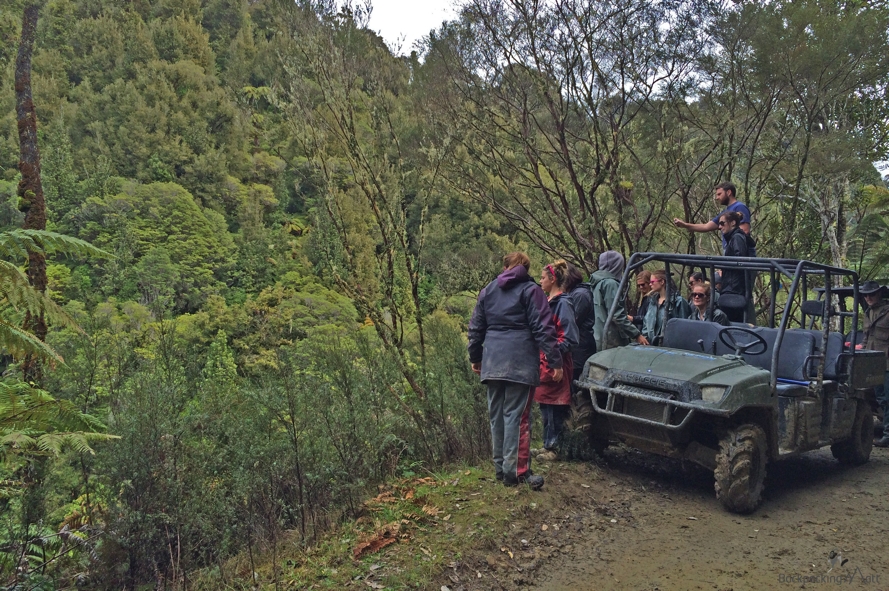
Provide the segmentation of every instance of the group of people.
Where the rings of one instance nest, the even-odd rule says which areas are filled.
[[[595,353],[593,297],[589,285],[582,283],[582,273],[575,267],[561,259],[543,267],[539,286],[529,275],[530,261],[525,253],[515,252],[504,256],[502,273],[481,291],[469,328],[469,357],[473,369],[488,386],[488,403],[496,478],[508,486],[526,482],[535,490],[543,486],[543,479],[530,471],[530,414],[532,401],[539,403],[543,422],[544,448],[536,455],[543,460],[557,459],[559,441],[570,412],[572,385],[579,375],[587,358]]]
[[[699,271],[690,272],[686,280],[689,290],[688,300],[684,299],[674,283],[664,269],[652,272],[643,270],[636,274],[637,298],[636,314],[627,317],[637,327],[648,343],[659,344],[666,322],[670,318],[684,318],[717,323],[727,327],[731,321],[727,312],[718,306],[720,292],[716,291],[703,273]],[[670,294],[668,299],[667,292],[668,282]],[[715,306],[710,306],[712,298]],[[733,309],[729,308],[728,312],[734,313]]]
[[[526,482],[533,490],[543,487],[543,478],[531,471],[530,414],[533,401],[539,403],[543,422],[543,448],[532,454],[544,461],[559,459],[559,445],[570,411],[573,385],[588,358],[599,349],[621,346],[634,341],[642,346],[658,342],[669,317],[691,318],[728,324],[733,306],[710,309],[710,300],[716,293],[700,273],[689,276],[690,297],[684,299],[665,270],[642,271],[637,274],[638,291],[647,296],[634,316],[628,315],[619,288],[625,265],[624,257],[616,251],[605,251],[598,258],[598,269],[585,284],[580,270],[560,258],[543,267],[539,285],[531,278],[529,256],[517,251],[504,256],[502,273],[481,291],[469,325],[469,356],[472,368],[486,385],[496,479],[510,486]],[[694,231],[721,230],[725,256],[755,256],[755,244],[749,237],[750,211],[736,199],[736,188],[728,182],[716,187],[716,200],[726,209],[707,224],[692,224],[676,219],[674,225]],[[733,294],[746,299],[746,278],[743,271],[724,270],[720,280],[719,301],[731,304]],[[605,321],[613,304],[617,308],[605,335]]]
[[[543,448],[535,456],[543,461],[559,459],[559,442],[569,415],[573,385],[588,358],[599,348],[605,349],[635,342],[641,345],[659,344],[668,319],[678,317],[723,324],[743,320],[748,292],[744,270],[722,269],[717,291],[702,272],[694,271],[686,277],[690,296],[685,300],[665,270],[638,271],[635,282],[641,299],[633,315],[628,315],[619,286],[625,267],[624,257],[616,251],[605,251],[598,257],[598,269],[586,284],[579,269],[561,259],[543,266],[539,286],[529,274],[530,258],[519,251],[504,256],[502,273],[481,291],[469,327],[469,356],[472,368],[486,384],[496,478],[508,486],[525,482],[535,489],[543,487],[543,478],[531,472],[530,413],[533,400],[539,404],[543,421]],[[889,448],[889,305],[885,287],[871,280],[858,288],[866,306],[861,347],[888,352],[884,386],[877,388],[877,398],[883,410],[884,434],[874,445]],[[755,244],[749,236],[750,211],[736,200],[734,186],[727,183],[716,187],[716,200],[727,209],[707,224],[692,224],[676,219],[675,225],[695,231],[721,230],[726,256],[755,256]],[[612,305],[616,308],[607,335],[604,327]]]

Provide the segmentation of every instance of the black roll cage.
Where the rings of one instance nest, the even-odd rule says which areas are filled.
[[[779,330],[772,353],[770,384],[774,393],[777,382],[778,358],[784,335],[792,315],[792,304],[798,292],[802,293],[805,302],[809,293],[808,276],[823,276],[823,287],[815,290],[823,300],[820,316],[822,323],[822,342],[826,348],[830,329],[830,319],[838,316],[841,320],[841,332],[845,333],[845,319],[851,318],[851,342],[856,344],[858,333],[858,305],[853,305],[851,311],[834,309],[832,305],[832,280],[837,277],[851,277],[853,302],[859,302],[858,283],[858,274],[850,270],[805,260],[756,257],[735,257],[647,252],[632,254],[623,274],[618,289],[618,296],[612,304],[602,332],[607,335],[619,301],[625,297],[630,275],[645,265],[654,262],[662,262],[667,275],[666,290],[666,300],[670,303],[672,294],[671,265],[695,269],[709,270],[710,279],[714,278],[716,269],[735,268],[756,273],[768,272],[770,277],[769,327]],[[789,278],[791,282],[785,306],[777,328],[775,325],[779,275]],[[818,372],[818,384],[822,384],[825,357],[822,351]],[[801,305],[802,323],[804,327],[807,314],[814,319],[819,315],[810,313]],[[848,294],[849,287],[842,287],[835,291]],[[709,309],[712,314],[715,298],[710,298]],[[852,345],[850,353],[855,355],[856,349]]]

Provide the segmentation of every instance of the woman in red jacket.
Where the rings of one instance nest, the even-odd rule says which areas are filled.
[[[570,416],[571,382],[573,371],[572,357],[570,352],[578,343],[578,331],[572,304],[565,290],[569,275],[567,262],[560,259],[544,267],[541,276],[541,286],[547,295],[550,308],[556,328],[558,347],[562,354],[562,372],[558,379],[543,353],[540,354],[540,384],[535,388],[534,399],[540,406],[543,421],[544,439],[544,450],[537,455],[538,460],[553,461],[559,459],[559,445],[566,420]]]

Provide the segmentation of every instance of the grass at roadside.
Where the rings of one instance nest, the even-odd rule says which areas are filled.
[[[379,494],[364,503],[365,511],[357,520],[342,524],[309,549],[293,544],[280,544],[275,562],[267,555],[257,561],[255,584],[251,579],[249,564],[241,558],[230,569],[236,572],[236,580],[229,579],[226,586],[231,589],[338,589],[349,588],[398,590],[421,588],[468,551],[495,545],[517,510],[534,510],[540,495],[525,486],[509,488],[494,480],[492,471],[475,467],[464,468],[421,478],[399,479],[379,488]],[[197,588],[220,588],[218,579],[213,586],[209,581]]]

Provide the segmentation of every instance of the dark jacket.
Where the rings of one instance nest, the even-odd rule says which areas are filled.
[[[557,332],[558,348],[563,354],[568,353],[577,347],[579,341],[578,330],[573,302],[568,294],[563,293],[549,299],[548,303],[553,316],[554,323],[557,324]]]
[[[887,370],[889,370],[889,301],[885,300],[881,300],[865,312],[863,326],[864,338],[863,343],[865,348],[869,350],[881,351],[887,354]]]
[[[574,316],[578,332],[577,338],[578,343],[571,351],[575,367],[582,366],[588,358],[596,352],[596,345],[594,333],[595,316],[594,312],[592,291],[589,283],[580,283],[567,295],[573,304]]]
[[[702,319],[696,307],[691,307],[691,319],[703,321],[714,322],[723,326],[729,326],[730,322],[726,314],[718,308],[713,307],[712,314],[709,308],[705,311],[705,317]]]
[[[610,325],[607,339],[603,336],[604,326],[610,309],[614,300],[618,298],[619,281],[608,271],[601,270],[594,272],[590,280],[595,318],[594,325],[594,338],[599,351],[628,344],[639,336],[640,332],[628,318],[622,298],[618,302],[615,314]]]
[[[729,293],[744,296],[746,297],[747,293],[746,286],[745,271],[739,269],[729,268],[722,270],[721,286],[719,291],[720,295]],[[727,235],[727,245],[725,251],[725,256],[744,257],[749,256],[748,237],[740,228],[735,228],[732,232]]]
[[[649,296],[650,302],[644,319],[642,332],[652,345],[659,344],[668,318],[691,318],[691,310],[688,303],[676,289],[671,294],[671,300],[665,300],[663,304],[658,305],[659,294],[655,293]]]
[[[633,317],[632,321],[635,326],[641,330],[645,316],[649,307],[651,301],[649,296],[642,297],[636,313]]]
[[[481,380],[503,380],[536,386],[539,382],[539,352],[543,351],[552,369],[562,368],[562,357],[558,347],[555,326],[549,304],[543,291],[531,278],[525,268],[519,265],[502,273],[481,291],[470,322],[468,347],[470,363],[482,363]]]
[[[559,350],[562,352],[562,367],[565,371],[560,381],[554,381],[553,369],[542,354],[540,358],[540,384],[535,388],[534,399],[537,403],[570,405],[570,399],[573,365],[570,351],[578,345],[578,332],[572,303],[568,295],[563,293],[551,298],[549,304],[556,329]]]

